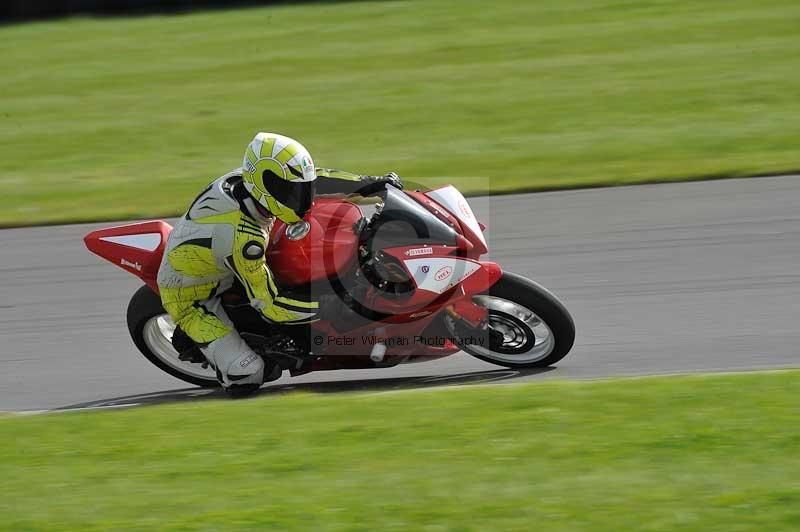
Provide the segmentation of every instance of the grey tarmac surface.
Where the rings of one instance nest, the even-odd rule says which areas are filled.
[[[478,216],[487,222],[491,256],[507,270],[531,277],[558,294],[575,318],[578,336],[572,352],[554,370],[543,372],[518,372],[492,366],[462,354],[431,363],[400,366],[392,369],[317,373],[294,379],[285,378],[265,388],[261,395],[297,388],[326,392],[366,389],[387,390],[410,387],[559,378],[595,378],[608,376],[793,367],[800,365],[800,177],[778,177],[557,192],[470,199]],[[208,393],[163,374],[136,351],[126,330],[125,313],[129,298],[141,283],[137,279],[88,252],[82,243],[83,234],[103,224],[0,230],[0,410],[48,409],[73,405],[111,405],[191,399]]]

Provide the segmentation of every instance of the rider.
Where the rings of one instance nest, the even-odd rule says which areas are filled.
[[[242,167],[215,180],[200,193],[170,234],[157,278],[163,305],[175,322],[200,348],[203,354],[216,370],[218,381],[230,392],[252,392],[264,382],[265,363],[243,340],[226,314],[218,297],[238,279],[244,287],[250,303],[269,323],[304,324],[317,320],[318,302],[300,301],[283,296],[264,259],[270,231],[275,217],[288,224],[300,222],[311,207],[315,193],[344,193],[373,194],[389,184],[402,189],[400,178],[394,172],[383,176],[363,176],[335,170],[316,168],[308,150],[297,141],[281,135],[261,132],[247,146]]]

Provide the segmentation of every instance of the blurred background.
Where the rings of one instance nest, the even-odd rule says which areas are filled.
[[[15,21],[33,20],[39,18],[55,17],[82,14],[109,14],[128,15],[150,11],[186,11],[201,8],[221,8],[248,5],[264,5],[280,3],[280,0],[276,1],[234,0],[227,1],[213,0],[29,0],[7,0],[0,8],[0,16]],[[284,0],[283,3],[299,3],[303,2],[288,2]]]
[[[473,194],[775,173],[797,169],[800,126],[799,7],[795,1],[631,1],[585,0],[528,2],[428,1],[306,2],[219,9],[219,4],[147,1],[137,2],[4,2],[5,23],[0,29],[0,192],[11,206],[0,213],[2,226],[178,214],[204,183],[239,165],[244,146],[257,130],[278,131],[302,140],[320,165],[371,173],[393,170],[414,181],[454,182]]]
[[[0,10],[0,227],[177,216],[209,181],[240,165],[244,148],[258,130],[289,134],[309,148],[317,164],[373,175],[395,170],[409,182],[454,184],[472,197],[477,218],[486,221],[492,260],[555,291],[576,319],[577,341],[568,357],[543,373],[500,369],[462,353],[438,362],[350,372],[321,372],[268,384],[254,401],[218,401],[220,394],[186,386],[147,362],[132,345],[125,323],[125,304],[142,282],[87,252],[81,238],[97,225],[0,229],[0,529],[17,530],[609,530],[799,530],[800,467],[797,389],[800,336],[800,182],[796,176],[527,194],[522,192],[799,173],[800,167],[800,3],[796,0],[429,0],[266,2],[4,0]],[[58,407],[70,413],[22,416],[1,411],[40,413]],[[392,394],[415,386],[438,389]]]

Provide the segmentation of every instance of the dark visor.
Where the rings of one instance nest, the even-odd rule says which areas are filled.
[[[313,201],[315,193],[315,182],[291,182],[283,179],[277,176],[271,171],[267,170],[262,177],[267,192],[279,202],[292,210],[301,217],[309,210]]]

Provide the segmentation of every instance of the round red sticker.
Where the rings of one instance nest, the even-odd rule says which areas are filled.
[[[442,281],[446,279],[451,276],[453,272],[453,268],[450,266],[444,266],[437,271],[434,277],[436,281]]]

